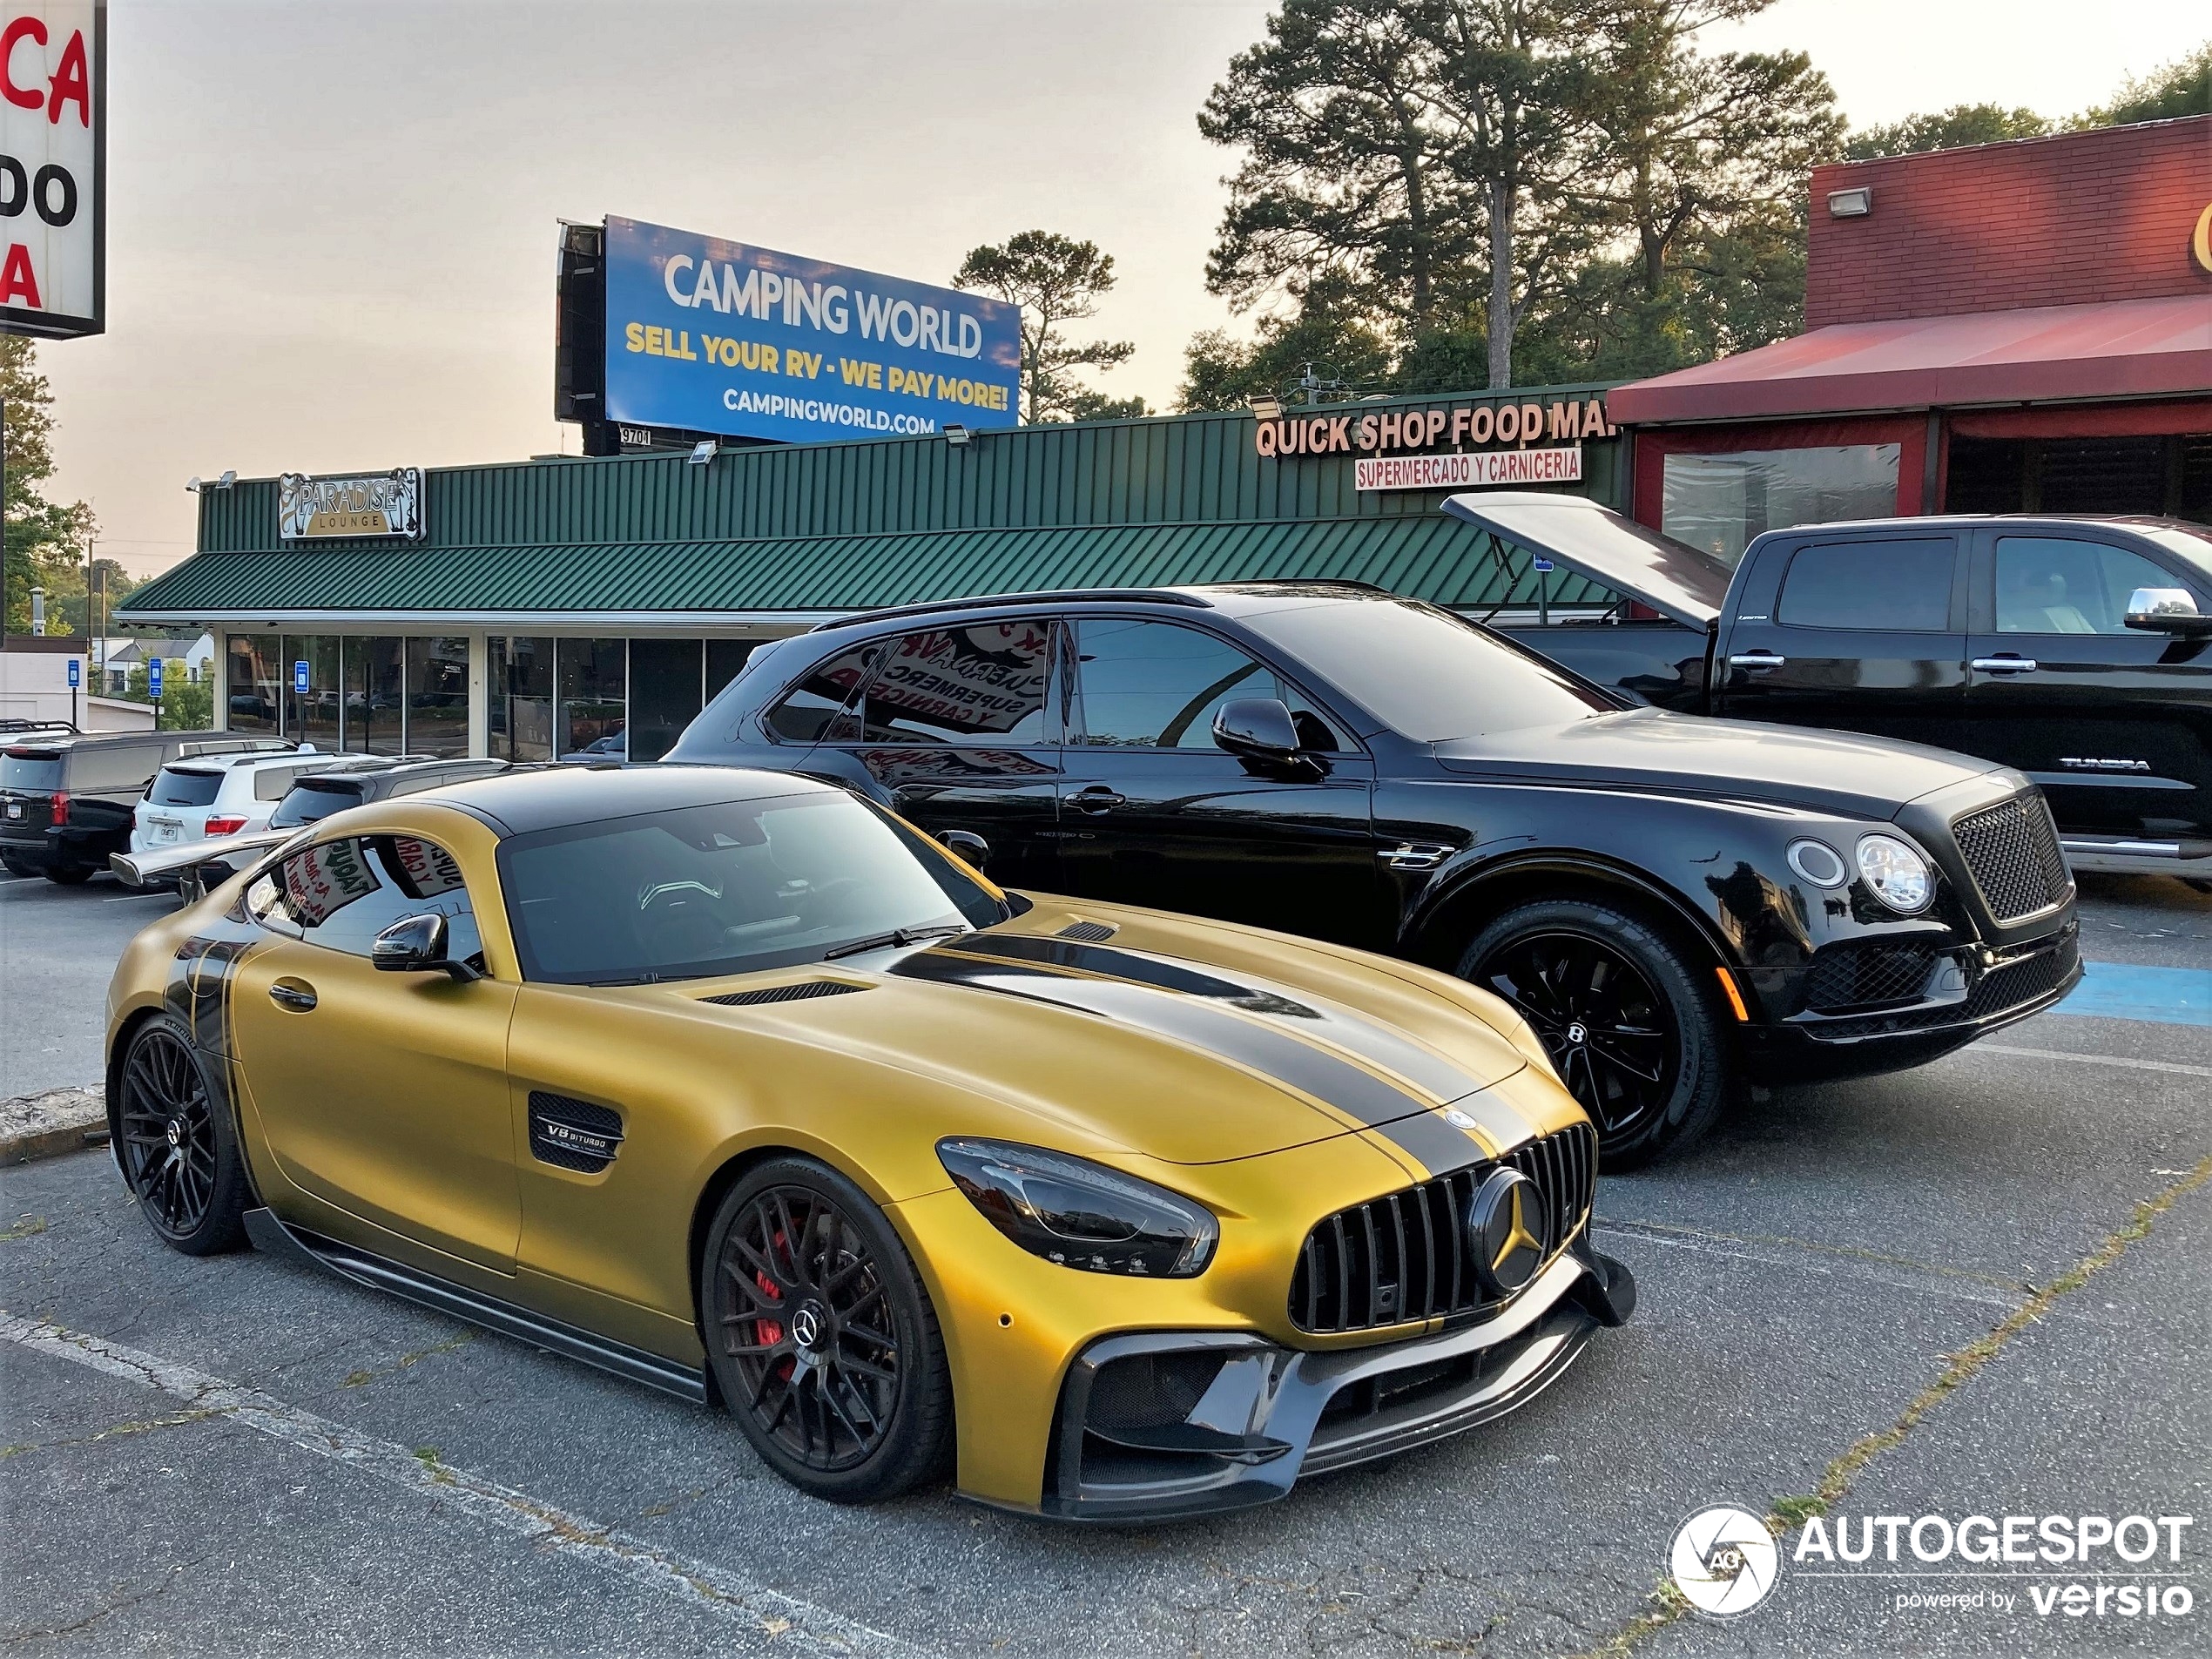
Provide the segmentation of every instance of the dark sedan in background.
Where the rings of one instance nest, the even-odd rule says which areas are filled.
[[[1021,596],[880,613],[769,646],[693,723],[668,759],[781,768],[845,783],[936,833],[980,835],[1001,883],[1203,914],[1386,952],[1462,974],[1516,1006],[1597,1124],[1615,1168],[1689,1143],[1711,1122],[1735,1082],[1866,1074],[1923,1062],[2057,1001],[2080,974],[2073,889],[2043,799],[2019,772],[1909,743],[1693,718],[1642,706],[1447,612],[1352,583],[1279,583]]]

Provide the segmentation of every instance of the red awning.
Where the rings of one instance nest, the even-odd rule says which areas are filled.
[[[1636,425],[2100,398],[2212,394],[2212,292],[2197,295],[1837,325],[1724,359],[1618,388],[1606,400],[1612,421]]]

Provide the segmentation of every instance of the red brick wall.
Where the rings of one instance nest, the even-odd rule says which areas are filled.
[[[2203,293],[2212,304],[2212,278],[2193,264],[2188,246],[2195,221],[2212,200],[2212,115],[1912,156],[1822,166],[1811,174],[1806,326]],[[1834,219],[1826,205],[1829,192],[1863,185],[1873,189],[1872,212],[1864,218]]]

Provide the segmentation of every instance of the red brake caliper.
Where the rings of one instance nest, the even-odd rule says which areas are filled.
[[[784,1339],[784,1327],[781,1322],[756,1318],[755,1341],[764,1346],[772,1346]],[[766,1276],[757,1270],[754,1276],[757,1285],[766,1299],[778,1302],[781,1300],[780,1292]],[[782,1363],[781,1374],[787,1377],[795,1363],[787,1357]],[[779,1231],[772,1241],[772,1248],[781,1248],[785,1238]]]

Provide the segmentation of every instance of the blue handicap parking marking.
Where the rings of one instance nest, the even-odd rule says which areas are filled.
[[[2085,964],[2084,979],[2053,1012],[2059,1015],[2108,1017],[2195,1026],[2212,1026],[2212,969],[2143,966],[2092,961]]]

